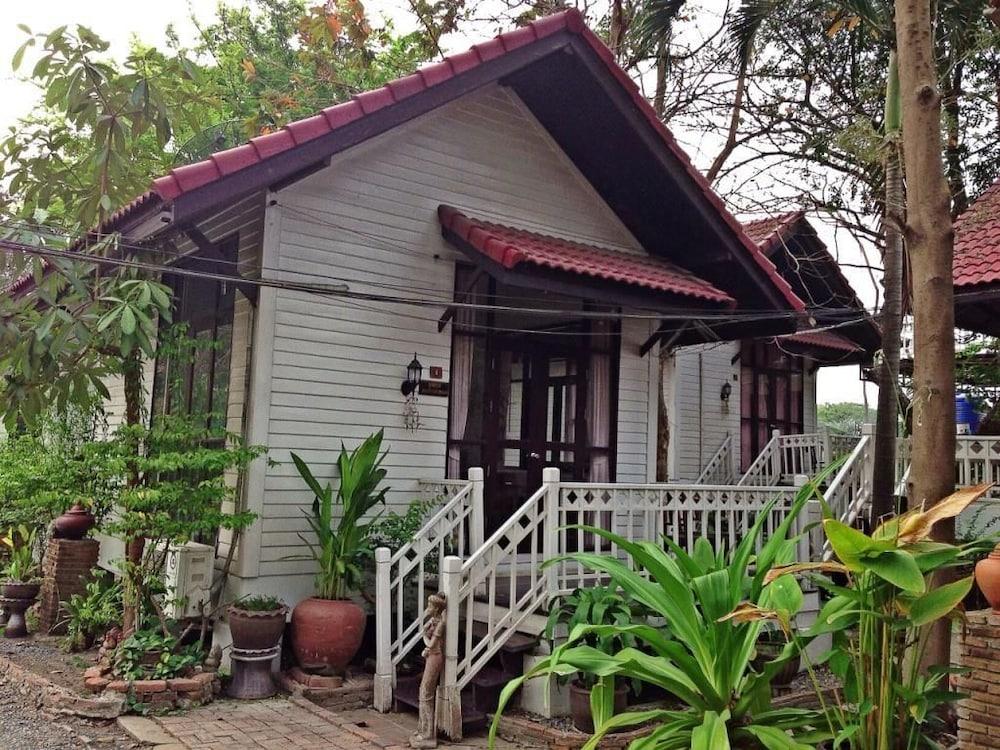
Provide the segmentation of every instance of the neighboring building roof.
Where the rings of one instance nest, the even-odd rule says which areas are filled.
[[[325,157],[363,141],[479,87],[500,80],[516,89],[592,183],[613,194],[614,210],[645,246],[678,244],[672,251],[676,256],[694,247],[726,252],[747,268],[745,274],[736,274],[724,262],[702,272],[717,284],[734,285],[749,294],[748,304],[803,311],[806,306],[741,227],[677,143],[633,81],[615,62],[613,54],[588,27],[579,11],[571,9],[536,20],[388,84],[232,149],[224,150],[194,164],[179,167],[153,182],[152,191],[120,210],[101,230],[111,232],[165,207],[172,208],[173,221],[182,224],[236,199],[242,192],[301,179]],[[603,132],[585,117],[565,113],[564,95],[573,106],[595,108],[606,120]],[[634,132],[610,149],[607,137],[608,127],[636,127],[636,115],[651,131]],[[682,197],[696,207],[699,197],[710,205],[703,211],[664,212],[662,206]],[[567,91],[556,76],[576,75],[580,91]],[[546,76],[552,76],[553,86],[544,86]],[[684,227],[687,237],[671,230]],[[613,185],[608,173],[617,168]]]
[[[956,291],[967,291],[969,287],[1000,282],[1000,179],[975,200],[969,208],[954,223],[955,236],[953,272]]]
[[[865,309],[837,262],[829,252],[806,217],[805,210],[795,210],[771,217],[745,222],[744,227],[748,236],[756,242],[763,253],[775,263],[797,295],[812,302],[818,308],[841,309],[848,306],[864,313]],[[881,334],[873,319],[865,313],[865,319],[856,324],[840,328],[837,332],[804,330],[781,339],[805,346],[855,353],[874,352],[881,345]]]
[[[633,254],[580,243],[469,217],[452,207],[443,205],[438,208],[439,222],[475,250],[509,270],[527,264],[674,294],[701,299],[734,307],[737,300],[704,280],[668,261],[648,255]]]

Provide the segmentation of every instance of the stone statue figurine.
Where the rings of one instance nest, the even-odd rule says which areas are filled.
[[[424,617],[423,636],[425,647],[422,653],[425,663],[419,690],[419,720],[417,730],[410,738],[409,743],[412,748],[437,748],[437,738],[436,693],[444,663],[443,646],[445,630],[445,619],[446,597],[441,593],[429,595]]]

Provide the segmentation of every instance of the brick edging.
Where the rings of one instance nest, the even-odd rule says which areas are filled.
[[[59,713],[99,719],[113,719],[122,714],[125,708],[125,698],[118,699],[86,697],[57,684],[45,677],[20,666],[4,655],[0,655],[0,678],[18,688],[24,693],[30,692],[35,695],[36,703],[52,709]]]

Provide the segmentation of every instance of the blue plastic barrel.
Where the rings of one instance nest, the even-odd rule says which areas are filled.
[[[980,416],[976,411],[970,399],[964,394],[956,394],[955,398],[956,414],[956,425],[967,425],[969,433],[976,433],[979,426]]]

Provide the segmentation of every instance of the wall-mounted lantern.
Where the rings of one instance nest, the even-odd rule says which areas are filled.
[[[406,379],[401,386],[401,391],[404,396],[409,396],[417,390],[421,380],[423,368],[415,353],[413,359],[407,367],[407,372]]]
[[[720,394],[720,398],[723,403],[728,403],[732,392],[732,385],[728,381],[723,383]]]

